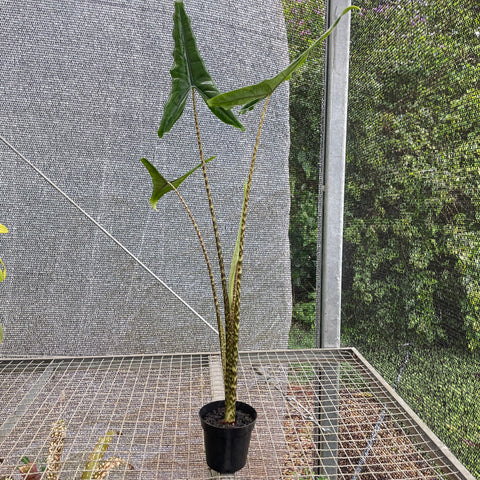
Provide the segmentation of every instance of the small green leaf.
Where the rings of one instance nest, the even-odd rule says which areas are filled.
[[[0,260],[0,284],[6,277],[6,269],[5,265],[1,259]]]
[[[160,138],[170,130],[183,113],[187,98],[192,88],[196,89],[205,101],[221,93],[206,68],[204,61],[197,48],[195,36],[192,30],[190,20],[186,12],[182,1],[176,1],[175,4],[173,37],[174,41],[174,65],[170,71],[172,78],[172,86],[170,95],[164,108],[163,116],[158,130],[158,134]],[[209,105],[210,110],[224,123],[235,126],[243,131],[244,127],[232,112],[223,108]]]
[[[176,188],[190,175],[202,166],[200,164],[182,176],[175,180],[168,182],[158,171],[154,165],[149,162],[146,158],[142,158],[141,161],[147,169],[152,179],[153,184],[153,188],[152,195],[150,199],[150,203],[155,210],[157,210],[156,206],[159,199],[167,193],[172,190],[172,185]],[[207,163],[217,157],[213,156],[204,161]]]
[[[104,436],[100,437],[96,445],[90,454],[81,477],[81,480],[88,480],[92,479],[99,463],[102,459],[105,453],[108,449],[115,435],[116,435],[120,432],[112,431],[108,431]]]
[[[255,104],[269,96],[283,82],[289,80],[292,74],[303,65],[309,54],[313,49],[330,35],[342,17],[348,12],[353,9],[360,9],[355,6],[350,6],[344,10],[331,27],[306,50],[291,63],[282,71],[274,77],[263,81],[254,85],[245,87],[225,93],[219,95],[208,100],[207,103],[210,106],[222,107],[226,109],[230,109],[238,105],[244,105],[240,113],[244,113],[252,109]]]

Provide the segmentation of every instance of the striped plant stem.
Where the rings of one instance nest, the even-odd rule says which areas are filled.
[[[240,300],[244,241],[249,197],[261,133],[268,104],[270,98],[270,94],[265,101],[260,120],[253,152],[244,196],[240,226],[240,235],[238,260],[236,265],[232,303],[230,311],[230,315],[226,316],[226,374],[224,378],[225,394],[225,423],[235,423],[235,415],[237,392],[238,346],[239,338]]]

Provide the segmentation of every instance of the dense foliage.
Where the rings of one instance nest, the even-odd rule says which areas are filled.
[[[362,8],[360,15],[352,15],[346,193],[342,322],[342,341],[358,347],[392,384],[406,352],[405,342],[415,342],[412,358],[399,386],[400,394],[454,452],[474,475],[479,475],[480,427],[478,420],[478,357],[480,350],[480,73],[480,5],[477,0],[438,0],[434,2],[398,0],[361,0],[354,2]],[[322,53],[320,49],[315,59],[316,69],[291,84],[292,144],[290,158],[292,194],[291,230],[292,270],[295,298],[294,319],[297,323],[290,338],[294,346],[313,346],[313,337],[298,327],[312,328],[314,321],[314,300],[317,221],[318,164],[321,138]],[[317,13],[323,9],[317,0],[283,0],[291,51],[295,53],[298,44],[311,41],[311,24],[322,26]]]
[[[317,246],[319,157],[320,153],[322,132],[321,109],[323,94],[323,48],[317,48],[310,56],[305,67],[290,81],[290,111],[291,143],[289,164],[290,172],[291,202],[290,232],[292,275],[294,300],[293,319],[313,329],[315,319],[316,257]],[[283,0],[291,58],[295,57],[324,32],[324,0],[295,1]]]
[[[430,6],[427,2],[387,2],[362,1],[362,14],[353,20],[352,33],[346,200],[343,322],[347,326],[361,327],[369,338],[377,333],[390,338],[439,343],[456,341],[480,348],[480,196],[478,191],[480,167],[479,116],[480,93],[478,81],[480,77],[480,5],[476,2],[438,0]]]
[[[378,335],[399,341],[410,340],[429,343],[455,342],[475,348],[480,347],[480,207],[480,179],[479,104],[480,6],[476,0],[423,2],[363,0],[355,3],[362,8],[360,15],[352,15],[351,70],[349,104],[342,321],[345,329],[354,328],[373,340]],[[292,247],[292,275],[295,301],[294,320],[313,325],[317,223],[318,164],[320,148],[323,53],[319,48],[307,69],[291,85],[291,109],[292,141],[290,160],[292,197],[290,240]],[[316,0],[283,0],[292,56],[323,30],[323,2]]]

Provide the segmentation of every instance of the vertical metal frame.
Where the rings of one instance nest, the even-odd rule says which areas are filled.
[[[346,15],[329,37],[326,50],[326,61],[324,115],[323,165],[324,173],[320,181],[319,204],[319,230],[317,252],[317,304],[316,323],[317,327],[316,338],[317,347],[328,348],[338,348],[340,344],[340,329],[343,221],[346,139],[350,26],[350,15]],[[329,26],[351,4],[350,0],[326,0],[327,10],[326,18]]]
[[[319,183],[319,227],[317,251],[316,346],[324,348],[339,348],[341,328],[341,293],[344,195],[348,92],[349,45],[350,39],[350,15],[347,15],[338,25],[329,38],[325,54],[325,93],[323,109],[324,132],[322,149],[323,171]],[[337,479],[338,465],[339,378],[339,367],[323,370],[318,377],[322,379],[318,387],[318,397],[321,405],[317,405],[316,412],[321,412],[318,419],[320,427],[316,432],[317,448],[320,453],[320,464],[316,466],[315,473],[333,480]],[[350,7],[350,0],[326,0],[326,22],[329,27],[346,7]]]

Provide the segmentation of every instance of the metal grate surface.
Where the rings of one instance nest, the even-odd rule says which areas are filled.
[[[0,361],[0,477],[8,476],[22,480],[18,469],[24,456],[40,465],[48,454],[50,425],[62,418],[66,425],[66,437],[58,479],[80,479],[89,453],[99,438],[109,430],[118,430],[105,457],[120,457],[133,467],[132,471],[125,465],[109,472],[109,478],[192,480],[212,478],[205,465],[202,433],[198,418],[198,408],[212,399],[211,354],[189,354],[98,358],[17,359]],[[248,463],[235,477],[241,479],[313,479],[320,470],[340,479],[438,479],[473,478],[421,423],[358,353],[353,349],[241,353],[239,372],[239,398],[256,407],[259,417],[253,434]],[[376,433],[367,456],[366,449],[375,431]]]

